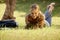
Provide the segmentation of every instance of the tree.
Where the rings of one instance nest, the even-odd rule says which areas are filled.
[[[16,18],[12,15],[14,15],[14,11],[16,3],[16,0],[5,0],[6,8],[3,16],[2,19],[3,20],[11,19],[15,19]]]

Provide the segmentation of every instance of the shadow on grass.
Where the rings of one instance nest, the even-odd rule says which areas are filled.
[[[17,4],[16,7],[16,9],[14,10],[21,12],[28,12],[29,8],[29,4],[19,3],[21,4]]]
[[[20,17],[25,17],[27,15],[20,15]]]

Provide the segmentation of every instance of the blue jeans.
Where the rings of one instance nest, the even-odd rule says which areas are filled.
[[[51,14],[47,9],[45,12],[45,19],[49,24],[51,27],[51,21],[52,19]]]

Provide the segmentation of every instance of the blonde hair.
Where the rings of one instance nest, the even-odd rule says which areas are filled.
[[[36,9],[40,9],[38,4],[32,4],[31,6],[32,10],[33,8]]]

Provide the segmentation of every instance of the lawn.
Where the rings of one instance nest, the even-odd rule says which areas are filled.
[[[18,29],[17,30],[13,29],[12,30],[10,29],[4,30],[0,30],[0,40],[60,40],[60,29],[48,28],[44,28],[42,29],[30,30]]]
[[[59,14],[55,16],[52,17],[52,27],[47,27],[42,29],[38,29],[34,30],[36,29],[30,30],[23,29],[25,25],[25,16],[28,12],[29,8],[30,7],[28,6],[32,4],[26,4],[27,5],[23,4],[17,4],[16,7],[14,14],[15,18],[16,16],[16,21],[19,25],[18,29],[15,29],[5,28],[2,30],[0,30],[0,40],[60,40],[60,19],[59,15],[60,13],[58,11]],[[5,4],[0,4],[0,21],[2,17],[5,10]],[[42,10],[44,11],[43,8]],[[56,10],[55,12],[57,13]]]

